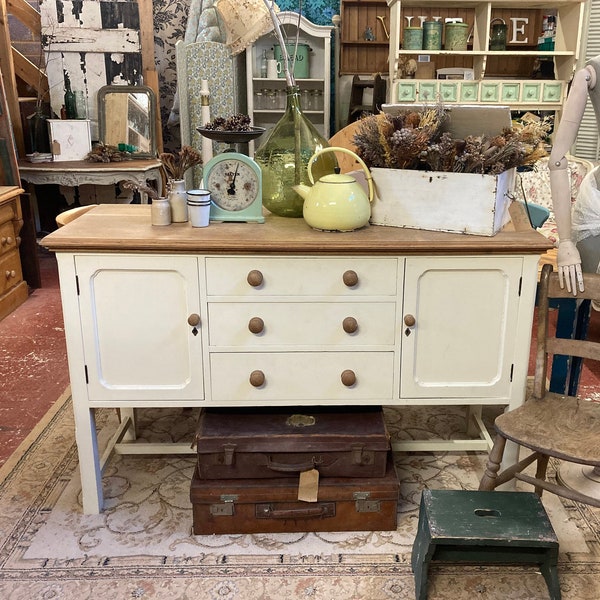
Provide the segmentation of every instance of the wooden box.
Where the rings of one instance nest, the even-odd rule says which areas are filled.
[[[431,172],[411,170],[371,168],[375,189],[375,195],[372,206],[371,224],[489,236],[498,232],[510,219],[508,210],[511,200],[510,196],[514,186],[515,170],[511,169],[496,176],[466,173]]]
[[[54,161],[73,161],[84,160],[91,149],[90,120],[84,119],[69,119],[65,120],[57,119],[48,119],[49,134],[51,143],[51,149]]]

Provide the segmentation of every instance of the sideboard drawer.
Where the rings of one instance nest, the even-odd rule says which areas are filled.
[[[11,199],[11,200],[1,205],[0,206],[0,224],[21,219],[16,209],[15,200]]]
[[[17,250],[4,255],[0,259],[0,294],[1,294],[20,283],[22,280],[22,272],[19,254]]]
[[[208,303],[209,341],[211,346],[251,347],[255,348],[280,345],[303,346],[392,346],[395,342],[395,326],[396,304],[392,302],[345,303],[323,302],[302,303],[298,302],[246,302]]]
[[[209,296],[311,296],[324,295],[347,296],[384,295],[391,296],[396,294],[397,284],[397,268],[398,262],[396,258],[336,258],[258,257],[206,257],[207,292]]]
[[[15,234],[14,226],[12,221],[8,221],[0,225],[0,255],[4,254],[16,248],[17,246],[17,238]]]
[[[375,403],[385,403],[392,400],[394,352],[290,352],[286,353],[210,353],[212,400],[216,402],[267,402],[342,401],[350,404],[354,401],[371,401]],[[352,371],[357,379],[354,384],[342,383],[342,373]],[[260,378],[253,385],[250,381],[252,373],[259,376],[263,373],[264,383],[260,384]]]

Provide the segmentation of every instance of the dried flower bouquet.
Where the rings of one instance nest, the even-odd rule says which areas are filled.
[[[423,170],[497,175],[511,168],[531,164],[547,154],[543,143],[551,128],[551,119],[530,120],[520,125],[505,129],[501,134],[494,136],[468,136],[464,139],[453,139],[450,133],[442,131],[442,126],[447,117],[447,110],[438,104],[404,112],[394,116],[382,113],[364,118],[360,123],[354,139],[358,154],[369,167]]]
[[[190,146],[183,146],[178,153],[162,152],[159,157],[169,180],[179,180],[183,179],[186,172],[191,167],[202,164],[202,157],[200,153]]]

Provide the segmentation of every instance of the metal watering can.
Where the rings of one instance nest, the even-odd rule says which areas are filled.
[[[373,199],[373,183],[371,173],[362,159],[349,149],[338,147],[327,147],[316,152],[309,160],[307,174],[312,186],[300,184],[292,187],[304,199],[303,210],[303,216],[306,222],[315,229],[337,231],[351,231],[365,226],[369,221],[371,214],[371,203]],[[363,187],[355,178],[347,174],[339,174],[339,167],[334,174],[329,174],[322,177],[315,183],[312,173],[312,165],[319,155],[326,152],[341,152],[351,155],[361,166],[365,173],[369,193],[368,197]]]

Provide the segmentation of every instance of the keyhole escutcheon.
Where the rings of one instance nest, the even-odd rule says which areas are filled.
[[[191,332],[195,337],[198,333],[198,329],[197,326],[200,324],[201,320],[200,316],[196,313],[193,313],[189,315],[188,320],[187,318],[188,323],[192,328]]]
[[[404,323],[406,326],[405,332],[404,332],[407,337],[412,333],[412,328],[414,328],[416,321],[415,317],[411,314],[406,314],[403,319]]]

